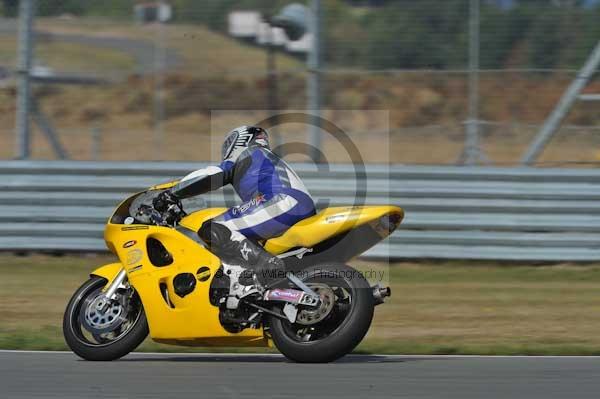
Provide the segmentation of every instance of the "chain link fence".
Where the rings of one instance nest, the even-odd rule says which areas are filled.
[[[306,108],[307,53],[310,49],[310,34],[291,43],[280,30],[269,30],[268,22],[288,1],[233,0],[144,2],[114,0],[103,2],[38,0],[32,74],[41,81],[50,77],[71,77],[70,83],[34,83],[35,98],[72,160],[208,160],[201,144],[208,138],[225,133],[210,131],[212,111],[300,110]],[[341,126],[355,140],[381,146],[387,156],[379,158],[375,150],[364,155],[367,163],[457,164],[464,160],[466,124],[469,118],[469,44],[472,34],[470,0],[363,0],[323,0],[322,5],[322,37],[321,102],[325,118]],[[516,165],[537,131],[600,38],[600,4],[596,1],[531,1],[483,0],[480,5],[477,120],[482,163]],[[539,160],[541,164],[592,164],[600,161],[598,102],[578,102]],[[17,42],[17,1],[3,0],[0,5],[0,106],[0,159],[15,157],[15,133]],[[32,126],[32,158],[54,159],[55,155],[41,130]],[[365,116],[364,110],[387,110],[389,120],[384,123]],[[600,82],[593,78],[585,93],[600,93]],[[282,142],[293,137],[283,127],[278,130]],[[389,127],[388,135],[376,134]],[[357,110],[353,114],[335,110]]]

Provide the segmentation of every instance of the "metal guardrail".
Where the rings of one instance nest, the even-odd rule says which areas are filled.
[[[560,261],[600,261],[600,169],[559,169],[464,167],[390,166],[366,166],[366,204],[394,204],[402,206],[407,214],[399,230],[388,239],[365,253],[370,257]],[[134,163],[57,161],[2,161],[0,165],[0,250],[23,251],[101,251],[105,249],[102,237],[104,224],[118,202],[128,194],[183,175],[203,165],[197,163],[138,162]],[[353,165],[330,165],[326,171],[309,164],[296,164],[295,168],[320,204],[350,205],[355,203],[356,177]],[[226,189],[206,196],[210,206],[223,206],[224,194],[233,199],[232,190]]]

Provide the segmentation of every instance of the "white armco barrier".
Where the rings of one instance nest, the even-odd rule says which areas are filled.
[[[368,165],[363,169],[348,165],[330,165],[319,169],[311,164],[295,164],[294,166],[321,207],[331,205],[394,204],[405,209],[405,219],[396,233],[367,252],[366,256],[377,258],[395,258],[484,259],[546,261],[600,261],[600,170],[590,169],[392,166]],[[136,163],[57,161],[1,161],[0,169],[0,251],[104,251],[105,247],[102,237],[104,224],[118,203],[128,195],[156,184],[180,177],[204,164],[196,163],[134,162]],[[221,206],[236,200],[230,188],[205,196],[210,206]]]

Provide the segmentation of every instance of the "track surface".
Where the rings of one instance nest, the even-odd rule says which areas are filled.
[[[600,398],[600,357],[482,357],[436,356],[349,356],[333,364],[315,365],[289,363],[279,355],[191,354],[135,354],[115,362],[85,362],[67,352],[22,352],[0,351],[0,398],[270,398],[419,398]]]

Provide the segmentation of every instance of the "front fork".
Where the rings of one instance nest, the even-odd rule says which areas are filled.
[[[109,285],[105,287],[103,292],[104,300],[98,301],[97,304],[98,309],[102,312],[106,310],[111,302],[116,299],[116,293],[119,288],[126,288],[125,283],[127,279],[127,274],[125,268],[121,268],[121,269]]]

